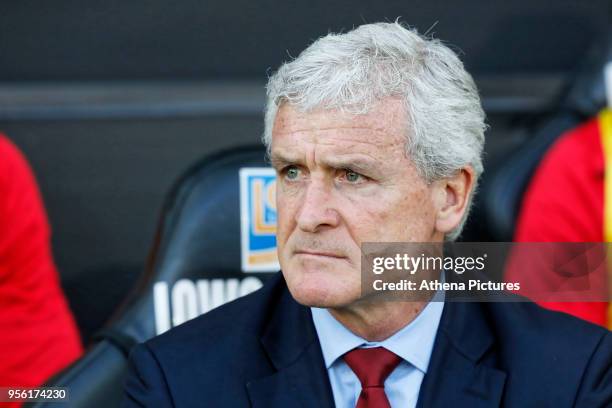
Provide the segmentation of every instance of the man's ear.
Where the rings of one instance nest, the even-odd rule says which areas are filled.
[[[469,199],[474,187],[475,175],[473,168],[469,166],[458,171],[452,176],[439,180],[435,182],[435,193],[434,198],[437,212],[436,217],[436,230],[445,234],[450,232],[459,225],[465,212],[468,210]]]

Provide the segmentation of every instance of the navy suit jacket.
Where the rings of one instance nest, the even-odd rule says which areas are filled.
[[[333,407],[333,397],[320,346],[309,309],[297,303],[291,296],[280,273],[260,290],[216,309],[135,347],[130,356],[129,372],[125,384],[124,407],[283,407]],[[428,370],[419,392],[418,407],[555,407],[612,407],[612,335],[609,331],[564,314],[545,310],[532,303],[449,303],[445,305]]]

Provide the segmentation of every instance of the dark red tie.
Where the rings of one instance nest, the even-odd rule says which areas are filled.
[[[356,408],[391,408],[389,401],[384,390],[384,383],[386,379],[402,360],[399,356],[381,347],[375,347],[373,348],[360,348],[354,349],[345,354],[343,358],[347,364],[357,376],[362,386],[362,390],[357,401]]]

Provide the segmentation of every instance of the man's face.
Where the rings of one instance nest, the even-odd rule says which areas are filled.
[[[272,132],[271,158],[277,173],[277,200],[278,220],[277,239],[280,264],[289,289],[295,299],[304,305],[320,307],[342,307],[350,305],[361,297],[360,246],[362,242],[423,242],[440,241],[444,235],[435,231],[435,213],[431,189],[418,173],[415,166],[405,153],[406,116],[402,102],[396,99],[386,99],[365,115],[353,115],[333,110],[322,110],[304,113],[284,103],[278,111]]]

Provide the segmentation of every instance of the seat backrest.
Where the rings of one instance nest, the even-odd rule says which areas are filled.
[[[481,204],[489,235],[495,241],[512,241],[516,222],[524,193],[532,176],[543,156],[553,143],[565,132],[598,113],[607,104],[604,74],[604,68],[608,62],[612,60],[612,29],[607,37],[595,44],[584,60],[575,76],[570,80],[567,89],[562,92],[558,107],[533,133],[529,140],[499,165],[489,167],[481,189]]]
[[[165,202],[147,266],[136,288],[108,325],[97,337],[98,342],[87,351],[85,355],[71,366],[50,380],[46,385],[68,387],[72,407],[107,407],[120,400],[128,353],[131,347],[221,304],[257,289],[277,270],[275,232],[276,212],[274,199],[275,181],[273,170],[266,165],[264,148],[258,146],[233,149],[202,160],[185,173],[174,186]],[[34,403],[29,406],[44,407],[46,403]]]

